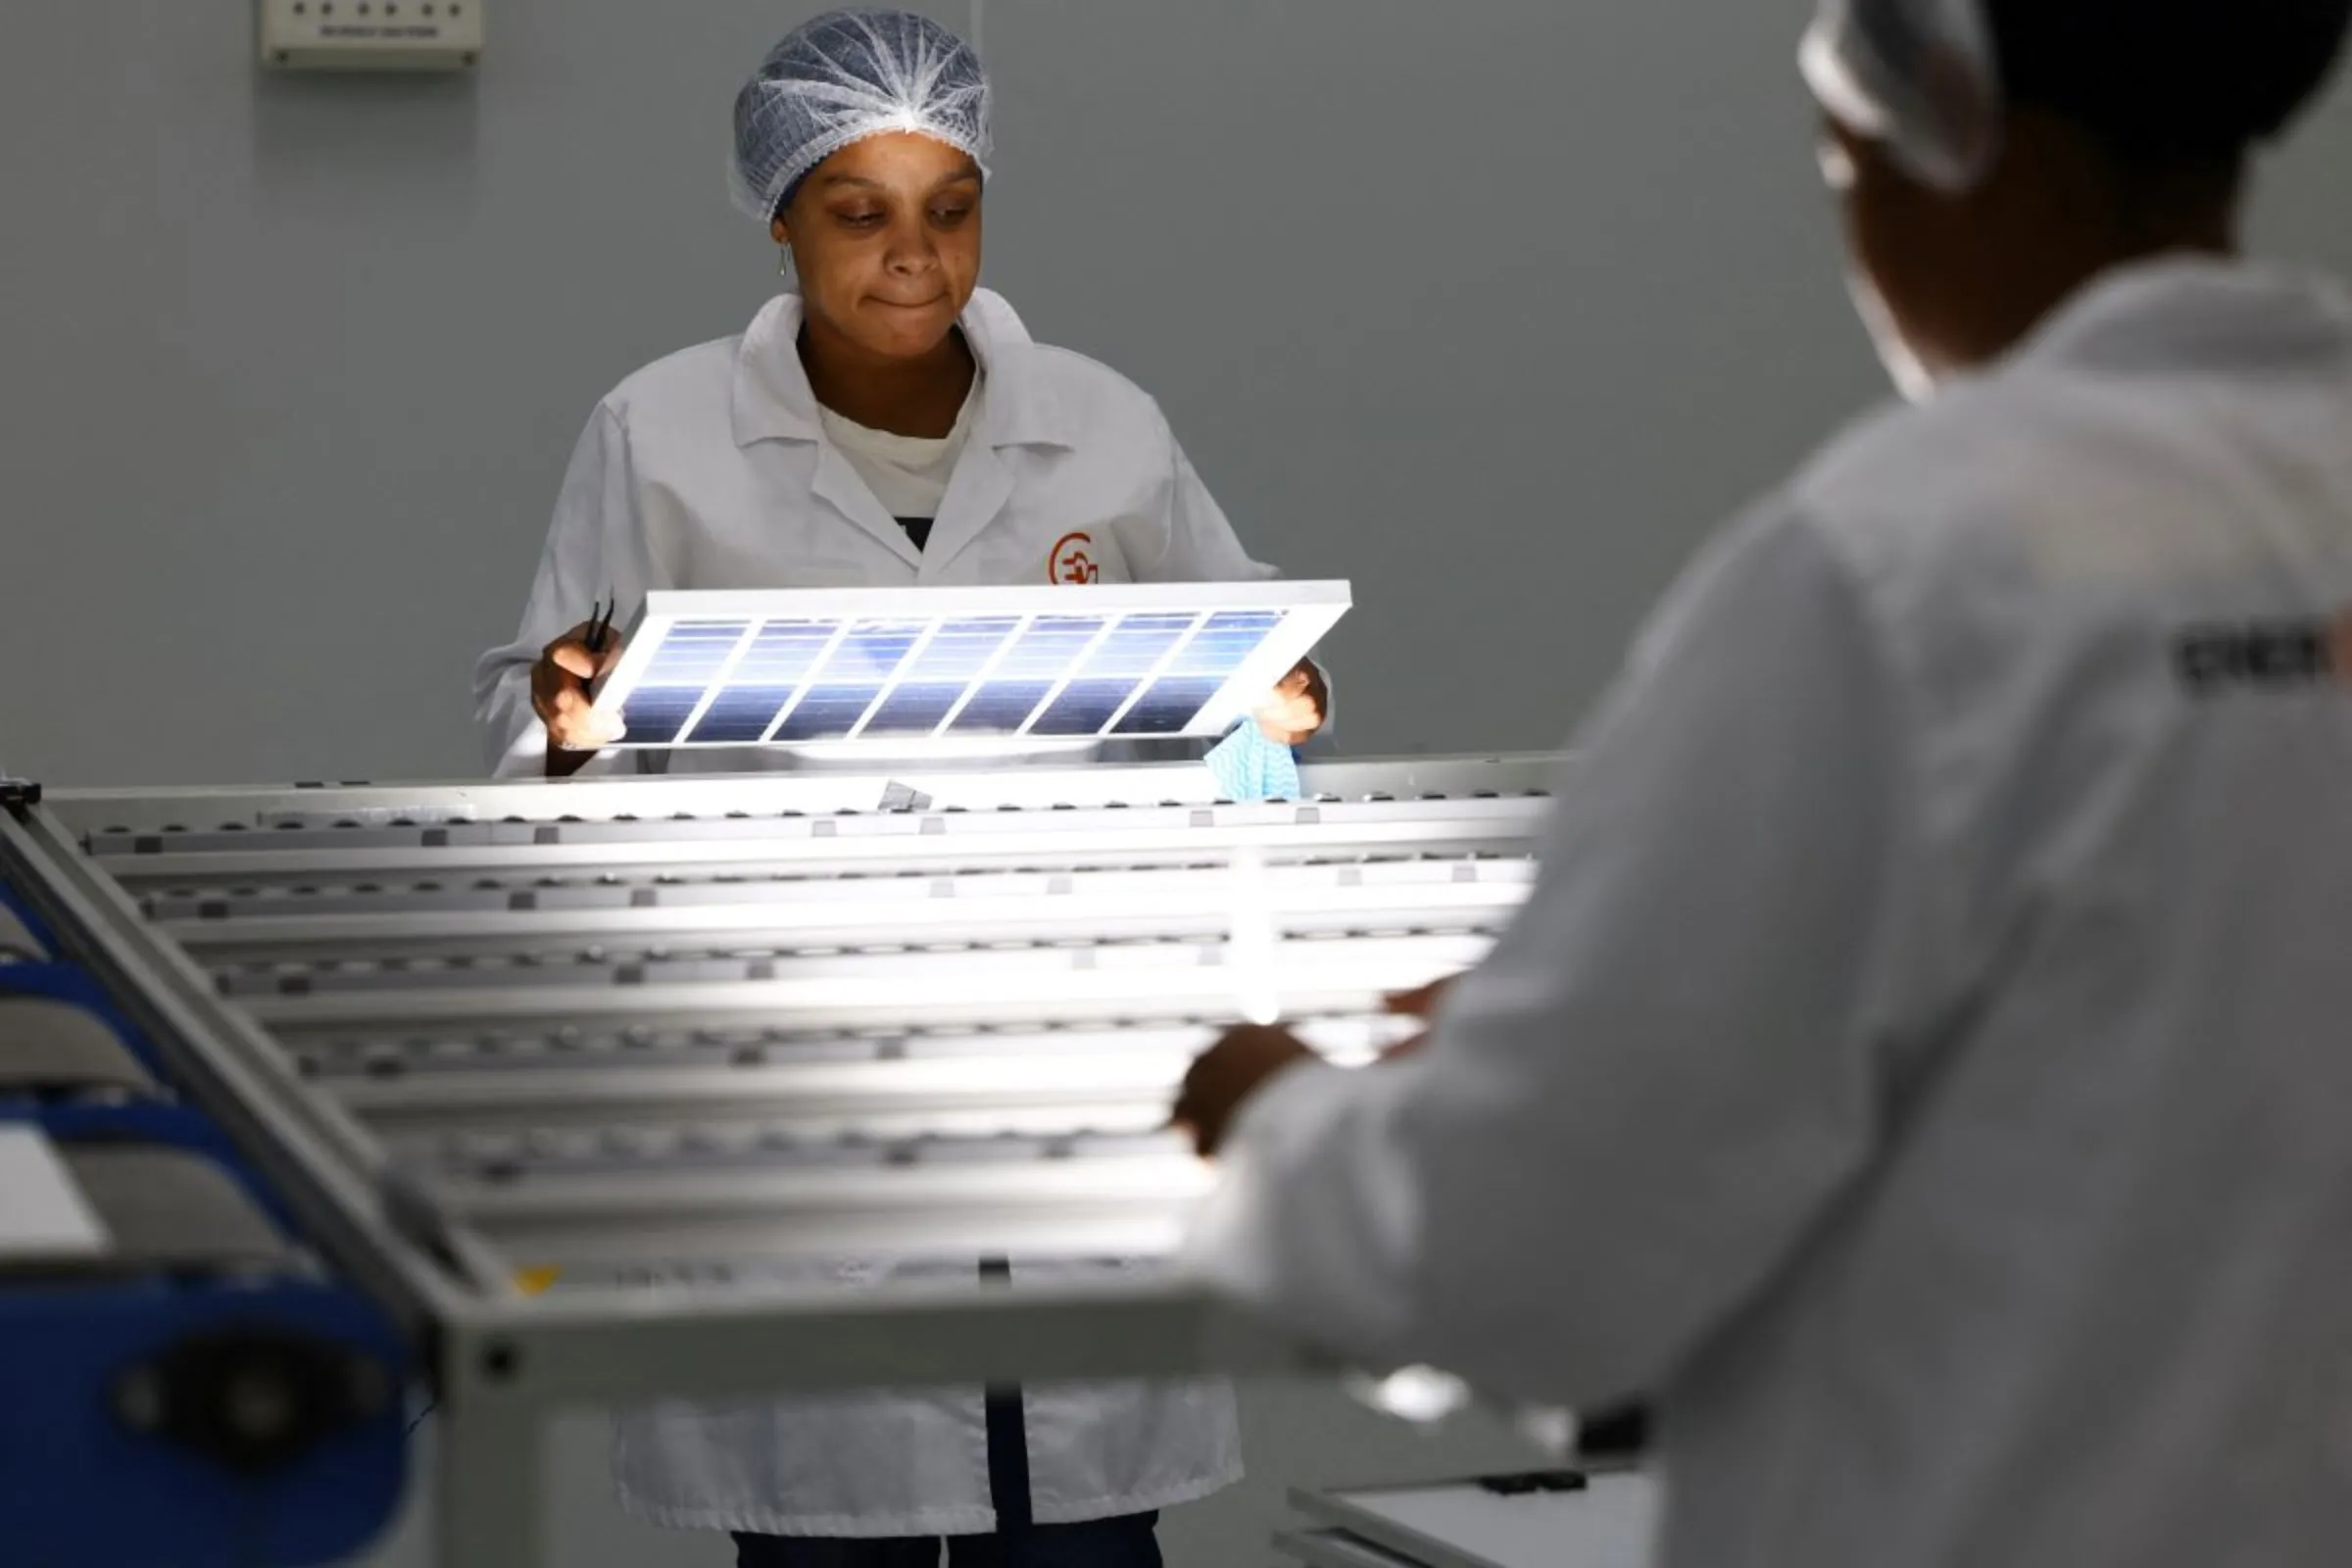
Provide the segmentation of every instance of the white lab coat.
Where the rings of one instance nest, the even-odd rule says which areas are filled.
[[[516,641],[485,654],[476,670],[476,712],[498,775],[535,775],[544,767],[545,732],[532,711],[527,673],[547,644],[584,620],[597,598],[617,596],[623,628],[648,590],[1045,584],[1081,578],[1104,583],[1260,580],[1274,573],[1249,557],[1150,396],[1111,369],[1071,351],[1036,344],[1002,297],[979,290],[961,322],[986,376],[980,421],[956,469],[926,547],[919,552],[825,435],[796,346],[804,304],[796,293],[771,300],[743,335],[687,349],[637,371],[598,406],[571,460]],[[667,754],[667,770],[735,772],[795,765],[782,750],[724,749]],[[601,772],[640,755],[614,752],[589,764]]]
[[[600,404],[571,463],[517,640],[485,656],[477,677],[477,712],[499,773],[536,773],[544,757],[544,731],[531,712],[527,673],[545,644],[584,619],[594,598],[617,593],[622,625],[648,589],[1046,583],[1083,568],[1102,581],[1244,581],[1272,575],[1248,556],[1149,397],[1117,373],[1073,352],[1034,344],[1006,303],[983,290],[961,321],[987,377],[980,422],[956,467],[925,550],[917,551],[824,434],[796,346],[803,302],[789,293],[768,304],[742,337],[694,347],[638,371]],[[974,1534],[992,1531],[982,1393],[976,1389],[717,1406],[680,1404],[627,1414],[618,1424],[614,1476],[629,1510],[670,1526],[817,1537]],[[1032,1504],[1039,1523],[1065,1523],[1154,1510],[1202,1497],[1240,1478],[1239,1441],[1230,1387],[1203,1383],[1025,1388]],[[732,750],[693,756],[692,766],[734,771],[778,764],[778,754]],[[1013,1282],[1132,1267],[1013,1261]],[[828,1273],[853,1290],[893,1272],[885,1265],[844,1263]]]
[[[1233,1290],[1336,1348],[1387,1364],[1442,1363],[1495,1391],[1573,1405],[1654,1396],[1661,1413],[1676,1568],[2252,1568],[2352,1561],[2352,305],[2335,287],[2246,265],[2173,261],[2105,278],[1989,373],[1862,426],[1730,531],[1677,590],[1581,741],[1524,914],[1444,1008],[1425,1055],[1373,1070],[1298,1069],[1245,1110],[1190,1258]]]

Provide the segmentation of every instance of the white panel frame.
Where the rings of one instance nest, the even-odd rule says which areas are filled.
[[[596,692],[597,711],[615,718],[642,684],[669,627],[682,620],[746,620],[746,644],[763,622],[799,619],[841,622],[923,620],[935,627],[948,621],[983,617],[1123,616],[1158,611],[1207,614],[1255,610],[1283,611],[1287,619],[1237,670],[1185,729],[1162,738],[1214,738],[1254,708],[1352,607],[1351,589],[1346,581],[1273,581],[1230,584],[1169,583],[1070,586],[970,587],[797,590],[658,591],[650,594],[629,627],[625,655]],[[1085,749],[1118,737],[950,737],[935,733],[928,737],[852,737],[813,743],[761,743],[818,755],[905,753],[917,750],[998,755],[1024,749]],[[650,743],[623,738],[617,750],[738,750],[748,743],[680,741]],[[720,682],[711,683],[681,735],[690,734]],[[787,711],[800,701],[822,661],[806,673]],[[1125,707],[1109,723],[1124,721]],[[944,722],[953,724],[961,703]]]

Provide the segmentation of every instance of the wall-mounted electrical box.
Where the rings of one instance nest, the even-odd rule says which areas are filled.
[[[483,11],[488,0],[258,0],[260,54],[266,67],[288,70],[465,71],[478,64],[485,38]]]

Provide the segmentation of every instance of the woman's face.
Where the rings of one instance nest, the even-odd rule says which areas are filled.
[[[934,352],[947,337],[976,288],[982,254],[982,174],[970,156],[923,133],[900,132],[865,138],[830,156],[807,176],[774,225],[774,237],[793,251],[810,323],[885,359],[918,359]]]

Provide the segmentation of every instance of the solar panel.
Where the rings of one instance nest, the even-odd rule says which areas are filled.
[[[1254,707],[1350,607],[1346,582],[1263,582],[1244,584],[1141,584],[1051,587],[652,592],[630,632],[624,657],[597,693],[597,708],[623,720],[626,749],[750,746],[969,749],[979,751],[1086,745],[1106,738],[1217,736]]]

